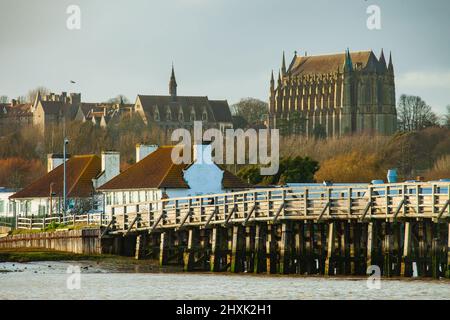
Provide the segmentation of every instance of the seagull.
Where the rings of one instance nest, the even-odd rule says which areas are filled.
[[[72,80],[70,80],[70,83],[75,84],[76,82]]]

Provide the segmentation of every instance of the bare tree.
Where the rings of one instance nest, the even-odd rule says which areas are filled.
[[[239,102],[231,106],[231,110],[233,114],[237,117],[242,117],[250,126],[259,124],[264,121],[268,111],[268,105],[266,102],[253,98],[247,98],[239,100]]]
[[[129,104],[130,102],[130,100],[125,96],[121,94],[120,94],[115,97],[108,100],[107,103],[113,103],[117,104],[118,103],[122,103]]]
[[[429,127],[438,125],[438,118],[429,105],[419,97],[417,96],[402,95],[399,100],[398,113],[398,119],[399,127],[400,131],[415,131],[423,129]]]
[[[447,105],[446,110],[447,108],[447,112],[444,116],[444,126],[448,128],[449,130],[450,128],[450,105]]]
[[[26,96],[26,101],[30,103],[33,103],[35,100],[38,93],[38,91],[41,95],[46,95],[50,93],[50,90],[47,88],[43,86],[40,86],[34,89],[30,90],[29,90]]]

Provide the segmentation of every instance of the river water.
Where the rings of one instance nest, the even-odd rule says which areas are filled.
[[[366,278],[337,278],[286,276],[216,274],[208,273],[185,273],[172,271],[138,267],[116,268],[111,266],[78,261],[71,262],[0,263],[0,299],[131,299],[135,300],[146,299],[212,299],[216,300],[241,299],[363,299],[450,299],[450,282],[446,280],[381,280],[380,289],[368,289]]]

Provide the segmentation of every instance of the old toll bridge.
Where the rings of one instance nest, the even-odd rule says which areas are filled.
[[[201,196],[113,206],[113,219],[102,233],[103,237],[127,237],[137,258],[150,257],[159,259],[161,265],[174,264],[183,265],[186,271],[195,270],[291,274],[352,275],[365,275],[369,266],[378,266],[384,276],[412,276],[414,270],[418,276],[431,277],[449,276],[450,246],[449,224],[450,218],[450,182],[436,183],[405,183],[362,186],[302,187],[267,189],[256,189],[243,192]]]

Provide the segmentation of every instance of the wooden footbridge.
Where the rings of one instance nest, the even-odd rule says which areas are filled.
[[[340,275],[364,275],[369,266],[377,265],[385,276],[412,276],[414,268],[419,276],[448,276],[450,260],[449,248],[450,244],[449,226],[450,216],[450,183],[410,183],[320,187],[300,187],[265,189],[257,189],[241,192],[200,196],[112,206],[112,220],[102,234],[118,235],[135,239],[136,258],[149,257],[159,258],[161,264],[181,264],[187,270],[209,270],[214,271],[283,273]]]

